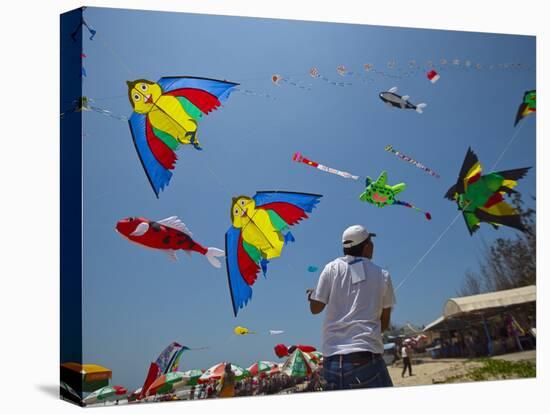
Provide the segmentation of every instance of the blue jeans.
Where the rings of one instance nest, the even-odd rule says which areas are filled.
[[[355,389],[365,388],[392,387],[393,384],[384,360],[381,356],[374,356],[372,360],[367,363],[355,363],[347,361],[345,356],[336,355],[325,358],[323,364],[323,375],[326,382],[325,390],[332,390]]]

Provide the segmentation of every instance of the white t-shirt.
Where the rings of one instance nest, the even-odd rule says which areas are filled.
[[[401,357],[403,358],[408,357],[408,350],[406,346],[402,346],[401,351]]]
[[[383,308],[392,308],[395,303],[395,297],[390,276],[388,272],[365,258],[346,256],[328,263],[321,274],[316,288],[310,298],[326,304],[323,331],[323,354],[327,356],[365,351],[382,354],[384,350],[381,332],[381,323],[380,319]]]

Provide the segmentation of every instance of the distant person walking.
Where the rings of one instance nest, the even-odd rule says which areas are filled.
[[[410,348],[407,343],[403,343],[401,349],[401,356],[403,360],[403,367],[402,376],[403,378],[408,367],[409,372],[409,376],[413,376],[412,372],[412,368],[410,356],[411,352]]]
[[[354,225],[344,231],[342,238],[344,257],[338,258],[326,265],[315,289],[307,289],[311,314],[318,314],[326,308],[323,330],[324,378],[326,382],[325,390],[385,387],[394,386],[382,356],[384,351],[382,333],[389,328],[391,310],[395,303],[394,291],[389,273],[371,261],[374,250],[373,239],[377,234],[370,233],[361,225]]]
[[[226,363],[224,372],[221,377],[220,382],[220,387],[219,398],[235,397],[235,375],[231,369],[231,363]]]

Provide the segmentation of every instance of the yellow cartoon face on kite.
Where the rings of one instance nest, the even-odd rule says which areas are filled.
[[[131,82],[127,82],[129,99],[135,112],[141,114],[145,114],[154,109],[156,109],[156,103],[162,95],[162,89],[158,84],[147,80],[142,79]]]
[[[232,225],[226,233],[226,242],[227,254],[226,259],[229,287],[231,296],[234,315],[237,316],[238,310],[246,305],[252,296],[252,286],[255,282],[259,270],[266,274],[268,261],[280,256],[284,247],[287,243],[295,241],[289,227],[296,224],[308,217],[307,213],[311,213],[320,200],[322,195],[302,193],[275,191],[256,192],[253,197],[241,196],[233,198],[231,206],[231,213]]]
[[[252,212],[255,211],[255,203],[253,199],[249,197],[244,196],[240,196],[233,199],[231,210],[231,217],[233,226],[237,228],[241,228],[248,224],[250,220],[247,215],[248,211]]]
[[[141,79],[127,82],[128,88],[128,97],[134,111],[129,120],[130,128],[135,147],[150,184],[156,196],[169,184],[177,158],[175,151],[182,145],[191,145],[196,149],[202,149],[197,138],[198,122],[203,116],[218,108],[238,84],[231,82],[212,79],[189,77],[164,77],[157,82]]]

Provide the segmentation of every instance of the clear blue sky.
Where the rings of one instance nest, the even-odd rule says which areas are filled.
[[[423,73],[399,80],[377,77],[370,85],[352,78],[353,87],[338,88],[309,77],[308,70],[314,66],[327,77],[341,81],[334,68],[341,64],[359,73],[366,62],[382,69],[393,58],[402,68],[410,60],[422,61],[457,58],[487,65],[514,62],[535,66],[535,37],[211,16],[88,8],[84,16],[98,34],[92,42],[85,37],[85,95],[95,100],[95,105],[129,117],[126,80],[177,75],[211,77],[240,82],[243,88],[273,95],[274,99],[235,92],[221,109],[203,118],[198,129],[204,152],[183,148],[170,186],[156,200],[138,160],[127,124],[92,112],[84,113],[84,267],[83,322],[84,362],[102,364],[113,370],[113,383],[131,387],[141,386],[149,364],[168,343],[175,340],[190,347],[209,346],[208,350],[187,352],[180,369],[205,368],[224,360],[247,366],[257,359],[276,359],[272,349],[276,343],[320,345],[322,316],[309,315],[304,290],[315,285],[318,275],[306,272],[310,264],[321,266],[341,254],[341,232],[349,225],[359,223],[377,233],[374,261],[390,270],[396,286],[456,215],[456,207],[442,196],[455,181],[467,148],[470,144],[489,169],[514,133],[513,120],[524,91],[535,88],[535,70],[442,70],[440,81],[432,86]],[[258,190],[291,190],[325,195],[311,217],[293,230],[297,242],[287,247],[280,258],[271,262],[267,279],[260,276],[254,287],[253,300],[235,319],[232,312],[225,268],[214,270],[203,256],[180,254],[179,262],[170,261],[165,254],[136,246],[114,233],[115,222],[126,216],[143,216],[156,220],[178,214],[202,245],[224,247],[224,234],[229,226],[231,196],[252,195]],[[485,226],[472,238],[460,219],[398,292],[393,319],[397,323],[427,324],[439,316],[446,299],[456,294],[466,270],[475,270],[484,241],[489,243],[499,236],[514,237],[516,231]],[[399,207],[380,209],[357,201],[364,185],[290,162],[295,151],[326,164],[362,176],[376,177],[387,169],[390,183],[407,182],[402,198],[432,212],[431,223],[411,210]],[[535,116],[526,119],[516,139],[499,164],[499,170],[535,165]],[[424,115],[389,108],[380,101],[377,93],[398,85],[400,93],[410,95],[412,103],[428,102]],[[439,180],[383,151],[388,143],[441,173]],[[311,91],[270,83],[274,72],[313,86]],[[518,187],[526,196],[535,195],[535,167]],[[257,336],[235,337],[231,330],[238,324],[261,332]],[[285,335],[269,337],[268,329],[286,330]]]

